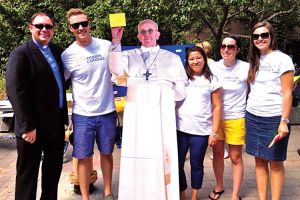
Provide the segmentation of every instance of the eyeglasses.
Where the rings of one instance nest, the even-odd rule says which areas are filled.
[[[81,21],[83,22],[74,23],[69,25],[74,29],[78,29],[80,25],[83,27],[87,27],[89,23],[88,21]]]
[[[225,45],[227,44],[222,44],[221,47],[222,52],[223,51],[227,48],[229,50],[235,50],[236,49],[236,45],[231,44]]]
[[[41,30],[45,28],[47,29],[47,30],[55,28],[53,27],[55,26],[48,24],[31,24],[36,28]]]
[[[253,40],[258,40],[260,36],[262,39],[268,39],[270,35],[270,33],[268,32],[263,32],[265,33],[257,34],[252,34]]]
[[[140,32],[140,34],[144,36],[145,35],[148,33],[151,35],[154,31],[155,30],[151,29],[146,30],[142,29]]]

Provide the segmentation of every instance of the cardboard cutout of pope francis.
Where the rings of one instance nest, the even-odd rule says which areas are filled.
[[[171,52],[161,49],[157,42],[160,35],[157,24],[151,20],[147,19],[140,22],[138,26],[138,39],[142,44],[141,48],[125,51],[120,51],[120,42],[124,28],[112,28],[112,41],[116,48],[109,53],[109,63],[111,72],[117,77],[125,78],[127,87],[127,102],[125,106],[123,120],[123,130],[121,156],[118,200],[132,200],[136,199],[151,200],[175,200],[179,199],[178,153],[177,148],[176,123],[175,114],[175,101],[179,101],[185,99],[185,86],[187,78],[183,65],[179,56]]]

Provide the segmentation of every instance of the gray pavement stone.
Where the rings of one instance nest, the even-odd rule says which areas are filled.
[[[300,126],[292,126],[292,131],[289,142],[287,157],[285,162],[286,176],[286,181],[281,200],[299,199],[300,195],[300,157],[297,152],[300,147]],[[0,200],[14,200],[15,175],[16,153],[15,140],[1,137],[3,133],[0,133]],[[244,180],[242,185],[241,194],[243,200],[258,200],[256,187],[254,158],[243,152],[243,157],[245,169],[244,174]],[[72,170],[72,156],[71,158],[72,147],[70,146],[67,154],[64,160],[64,164],[59,184],[58,199],[61,200],[74,200],[81,199],[81,197],[73,192],[73,186],[69,182],[69,175]],[[204,200],[209,199],[208,196],[215,186],[215,180],[213,172],[212,163],[209,157],[212,153],[211,148],[208,148],[204,163],[205,171],[204,182],[199,194],[199,199]],[[96,191],[90,195],[90,200],[103,199],[103,191],[102,177],[100,167],[100,158],[99,153],[95,149],[94,164],[94,168],[98,173],[98,179],[95,185]],[[230,160],[226,158],[224,175],[225,191],[220,200],[230,200],[232,188],[231,165]],[[113,192],[115,196],[115,199],[118,199],[118,183],[120,160],[120,150],[115,147],[114,156],[113,185]],[[187,159],[186,166],[187,178],[190,182],[189,167],[189,160]],[[37,198],[39,200],[40,190],[40,180],[39,182]],[[190,186],[187,191],[187,196],[191,192]],[[268,198],[270,200],[270,190]]]

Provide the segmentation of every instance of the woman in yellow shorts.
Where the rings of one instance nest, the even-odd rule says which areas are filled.
[[[222,59],[216,62],[210,64],[210,68],[214,75],[221,81],[223,97],[222,102],[222,120],[221,129],[219,133],[220,137],[217,143],[213,148],[213,166],[217,184],[214,189],[209,195],[209,199],[219,199],[224,191],[223,179],[224,169],[224,143],[227,142],[229,149],[229,154],[232,164],[233,187],[231,200],[236,200],[241,199],[240,194],[240,189],[243,178],[243,171],[242,148],[245,143],[245,114],[247,90],[247,79],[249,67],[249,63],[236,59],[236,56],[240,50],[239,40],[236,36],[230,35],[223,39],[220,51]]]

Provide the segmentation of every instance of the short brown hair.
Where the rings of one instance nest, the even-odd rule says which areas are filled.
[[[66,18],[67,16],[68,21],[70,17],[76,15],[80,15],[81,14],[86,15],[88,20],[90,21],[90,20],[86,12],[81,9],[77,8],[71,8],[67,13]]]
[[[49,18],[50,18],[50,19],[54,25],[54,21],[50,15],[46,13],[42,12],[38,12],[38,13],[33,14],[30,19],[30,22],[29,23],[31,24],[37,16],[45,16]]]

